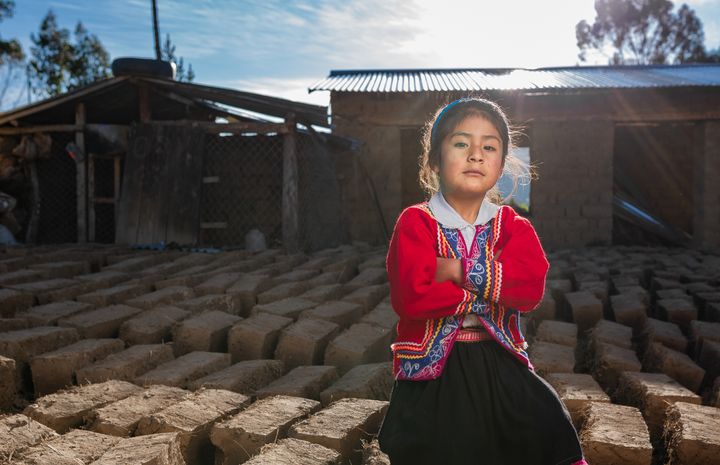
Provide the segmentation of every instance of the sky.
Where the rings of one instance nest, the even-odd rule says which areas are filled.
[[[162,37],[169,33],[176,46],[176,53],[193,66],[197,82],[324,105],[328,104],[329,92],[308,93],[307,88],[324,78],[333,69],[431,68],[474,67],[485,68],[504,67],[530,68],[584,64],[607,64],[607,58],[595,57],[586,63],[578,63],[574,26],[582,19],[592,22],[595,15],[593,0],[442,0],[316,0],[294,1],[264,0],[158,0],[160,30]],[[40,22],[50,8],[55,12],[60,26],[72,30],[79,20],[101,40],[112,57],[154,57],[151,0],[16,0],[15,15],[0,24],[0,38],[18,38],[29,53],[30,34],[38,30]],[[720,47],[720,0],[690,0],[684,2],[691,6],[703,23],[707,48]],[[4,110],[28,102],[20,93],[21,85],[8,91],[0,106]]]

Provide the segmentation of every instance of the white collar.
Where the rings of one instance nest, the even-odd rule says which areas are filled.
[[[446,200],[441,192],[437,191],[431,198],[428,203],[431,210],[437,221],[445,227],[455,229],[467,228],[469,226],[473,226],[485,224],[495,216],[500,207],[484,198],[476,218],[473,224],[468,223]]]

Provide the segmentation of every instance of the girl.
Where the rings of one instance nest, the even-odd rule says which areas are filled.
[[[542,299],[549,264],[532,225],[508,206],[499,206],[489,199],[497,199],[496,184],[504,169],[518,161],[508,154],[512,142],[508,119],[497,104],[480,98],[463,98],[446,105],[427,126],[419,179],[432,196],[429,201],[406,208],[397,220],[386,258],[393,307],[399,316],[397,341],[391,345],[395,381],[390,404],[378,437],[381,449],[389,455],[392,465],[414,464],[551,465],[587,465],[569,414],[551,386],[536,374],[525,351],[527,346],[519,327],[519,313],[532,311]]]

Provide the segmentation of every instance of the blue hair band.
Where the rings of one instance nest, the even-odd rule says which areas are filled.
[[[431,143],[435,138],[437,129],[439,121],[443,118],[448,111],[455,106],[460,103],[472,100],[474,99],[466,97],[464,98],[458,99],[448,104],[443,108],[434,121],[433,126],[431,130]]]

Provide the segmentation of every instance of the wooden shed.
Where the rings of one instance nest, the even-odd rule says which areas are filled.
[[[720,247],[720,64],[701,65],[543,68],[539,69],[422,69],[336,70],[309,91],[330,91],[331,118],[335,133],[362,141],[361,159],[375,189],[383,213],[380,221],[363,197],[350,202],[353,238],[381,241],[389,235],[393,222],[404,207],[425,198],[417,183],[420,129],[442,103],[473,94],[495,100],[506,110],[513,122],[524,127],[525,138],[518,142],[538,169],[539,178],[530,185],[528,214],[548,248],[563,248],[593,244],[666,242],[693,244],[700,247]]]
[[[263,95],[155,77],[138,75],[114,77],[64,94],[0,114],[1,157],[14,160],[17,170],[0,180],[0,189],[17,197],[21,241],[31,243],[88,242],[113,242],[135,244],[178,244],[196,246],[241,246],[248,230],[259,229],[271,245],[308,250],[338,244],[346,238],[334,160],[352,148],[348,140],[328,134],[327,108]]]

